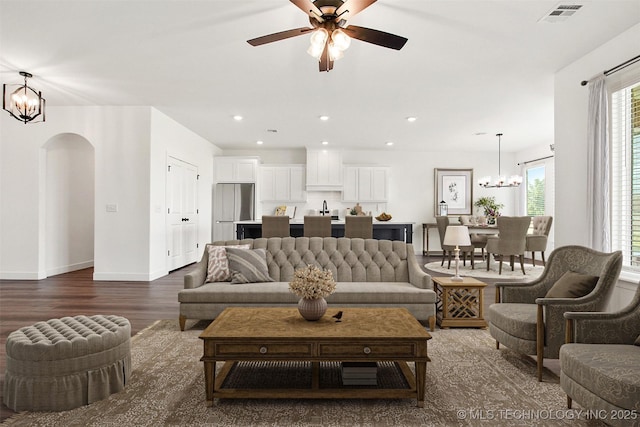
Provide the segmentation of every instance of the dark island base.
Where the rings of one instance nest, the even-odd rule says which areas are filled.
[[[409,223],[373,223],[373,238],[380,240],[399,240],[408,243],[412,243],[413,226]],[[258,238],[262,237],[262,224],[258,223],[254,224],[237,224],[236,231],[237,239],[254,238]],[[304,226],[302,223],[290,223],[290,237],[303,237]],[[332,237],[344,237],[345,229],[345,224],[332,224]]]

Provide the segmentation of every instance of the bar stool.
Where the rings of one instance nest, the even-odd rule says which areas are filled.
[[[262,238],[277,237],[290,237],[290,227],[289,222],[290,218],[287,216],[264,215],[262,218]]]
[[[303,233],[304,237],[331,237],[331,216],[304,216],[304,229]]]
[[[372,239],[372,216],[345,216],[345,237],[350,238],[355,238]]]

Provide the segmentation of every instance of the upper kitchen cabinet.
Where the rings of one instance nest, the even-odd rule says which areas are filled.
[[[305,169],[304,165],[284,165],[272,166],[261,166],[260,195],[261,201],[288,202],[306,202],[305,179]]]
[[[214,161],[215,169],[215,177],[217,183],[256,183],[257,173],[258,157],[239,157],[229,156],[227,157],[215,157]]]
[[[367,166],[345,166],[344,169],[343,201],[354,202],[387,202],[388,198],[388,185],[389,167]]]
[[[337,150],[307,149],[306,186],[307,190],[326,191],[341,191],[343,183],[342,174],[342,152]]]

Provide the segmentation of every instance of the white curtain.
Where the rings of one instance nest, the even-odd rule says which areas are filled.
[[[604,74],[589,82],[588,128],[587,143],[588,156],[587,175],[587,189],[588,241],[591,248],[601,251],[609,252],[611,248],[610,237],[609,193],[610,180],[609,169],[609,146],[607,126],[608,114],[608,99]]]

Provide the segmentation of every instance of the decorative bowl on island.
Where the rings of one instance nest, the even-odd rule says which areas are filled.
[[[385,212],[384,212],[374,218],[379,221],[388,221],[392,219],[392,215],[389,214]]]

